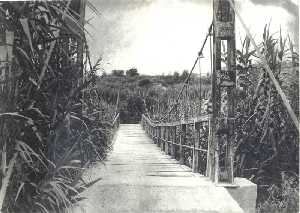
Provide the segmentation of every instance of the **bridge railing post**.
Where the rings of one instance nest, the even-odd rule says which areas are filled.
[[[166,126],[166,132],[164,133],[166,133],[165,148],[165,152],[168,156],[169,152],[169,139],[170,141],[169,135],[169,131],[170,127],[168,126]]]
[[[157,138],[156,132],[156,128],[157,127],[153,126],[153,143],[156,143],[156,136]]]
[[[213,169],[213,157],[212,146],[213,148],[212,141],[212,136],[211,125],[211,121],[210,117],[212,116],[209,116],[208,123],[208,144],[207,157],[206,174],[207,177],[211,177],[209,178],[212,179],[213,171],[212,173]]]
[[[163,149],[164,139],[164,128],[162,125],[161,130],[161,138],[160,145],[161,151]]]
[[[158,126],[158,136],[157,143],[158,141],[157,146],[160,146],[161,142],[161,126]]]
[[[193,158],[192,171],[195,173],[199,172],[199,150],[198,150],[200,142],[199,144],[199,141],[201,136],[200,133],[200,124],[199,122],[195,122],[194,124],[193,135],[194,144],[193,151]]]
[[[145,123],[144,116],[142,116],[141,123],[141,124],[143,128],[144,130],[145,128]]]
[[[151,133],[152,139],[154,142],[155,137],[154,126],[151,125]]]
[[[164,126],[162,126],[161,129],[161,140],[160,147],[163,152],[164,140]]]
[[[217,185],[219,181],[219,143],[220,137],[221,136],[217,135],[216,140],[213,142],[215,143],[214,146],[214,181]]]
[[[172,139],[171,150],[171,157],[175,159],[176,149],[176,145],[174,144],[178,143],[176,141],[176,126],[172,127],[172,137],[171,141]]]
[[[156,145],[159,145],[159,136],[160,138],[159,131],[159,126],[157,126],[156,129]]]
[[[181,131],[180,138],[179,153],[180,156],[179,161],[180,164],[184,164],[184,150],[182,145],[185,145],[186,143],[186,124],[181,124]]]

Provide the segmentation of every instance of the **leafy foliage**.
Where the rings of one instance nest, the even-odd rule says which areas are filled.
[[[0,4],[1,29],[0,33],[7,41],[11,40],[13,44],[9,46],[12,50],[6,59],[8,63],[1,64],[4,77],[0,91],[1,110],[0,115],[1,177],[2,183],[0,192],[1,212],[62,212],[75,202],[81,199],[80,192],[97,181],[86,184],[81,181],[81,175],[90,162],[103,159],[109,146],[110,132],[112,127],[110,121],[114,118],[98,116],[97,112],[102,108],[101,100],[94,98],[96,91],[93,87],[96,71],[99,65],[99,60],[93,67],[90,62],[88,47],[85,40],[85,33],[78,12],[80,5],[80,1],[37,1],[27,2],[4,2]]]
[[[262,68],[252,68],[251,57],[253,58],[255,51],[250,51],[251,46],[248,37],[243,41],[243,50],[238,52],[238,69],[244,79],[240,77],[240,81],[243,86],[239,93],[237,104],[237,118],[236,123],[237,127],[236,136],[236,174],[250,179],[258,184],[258,198],[261,202],[265,200],[270,192],[269,187],[282,187],[282,172],[288,172],[291,174],[298,174],[298,159],[299,149],[298,144],[299,136],[297,130],[294,126],[281,100],[267,74]],[[267,61],[277,80],[281,86],[289,96],[295,111],[298,111],[295,103],[299,103],[299,96],[296,95],[297,91],[290,92],[285,88],[292,87],[298,87],[299,83],[296,81],[291,81],[287,76],[295,76],[298,80],[298,69],[297,64],[289,58],[296,54],[291,47],[289,49],[286,44],[287,39],[283,38],[280,31],[279,39],[270,34],[269,25],[266,25],[263,35],[263,41],[260,46],[261,50],[266,57]],[[297,212],[298,207],[291,211],[292,212]]]
[[[137,69],[136,68],[132,68],[126,71],[126,76],[131,77],[138,76],[139,74]]]

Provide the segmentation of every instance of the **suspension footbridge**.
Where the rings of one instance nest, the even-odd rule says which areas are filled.
[[[234,177],[234,149],[235,119],[236,66],[235,31],[235,14],[239,18],[253,46],[256,50],[265,70],[272,82],[295,126],[299,129],[299,123],[285,95],[279,85],[265,58],[260,52],[253,38],[238,12],[232,0],[214,0],[213,9],[213,21],[209,28],[203,44],[193,65],[174,103],[162,119],[153,121],[147,113],[143,115],[140,124],[122,124],[117,132],[113,149],[104,165],[99,164],[89,170],[88,178],[103,178],[100,182],[86,191],[87,200],[82,207],[85,212],[223,212],[255,212],[257,187],[247,179]],[[184,112],[180,120],[172,121],[170,118],[184,97],[193,71],[202,55],[204,47],[209,39],[211,45],[210,52],[212,75],[211,95],[210,99],[211,109],[205,114],[200,113],[200,117],[188,118]],[[226,57],[222,56],[221,47],[224,42],[226,46]]]
[[[74,213],[88,212],[86,213],[99,212],[113,213],[116,212],[176,212],[181,213],[185,212],[214,213],[232,213],[255,212],[256,186],[245,179],[235,179],[240,187],[231,189],[223,186],[218,186],[211,182],[208,177],[197,173],[193,173],[192,169],[182,164],[164,151],[162,151],[160,144],[155,144],[151,137],[150,138],[140,124],[121,124],[119,129],[116,134],[113,151],[109,155],[104,164],[98,164],[90,169],[85,178],[90,179],[103,178],[99,182],[84,192],[84,196],[88,199],[79,205]],[[162,144],[166,146],[167,142]]]

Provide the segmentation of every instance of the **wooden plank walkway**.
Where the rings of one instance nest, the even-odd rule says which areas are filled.
[[[186,212],[213,213],[217,212],[228,213],[239,213],[243,211],[237,203],[223,187],[217,187],[206,178],[198,174],[192,173],[188,167],[179,164],[161,151],[146,135],[139,124],[122,124],[117,133],[113,149],[106,160],[105,164],[99,163],[87,171],[84,178],[91,180],[101,177],[103,179],[85,191],[83,195],[88,198],[71,212],[78,213],[102,213],[131,212],[136,213],[149,212],[176,212],[181,213]]]

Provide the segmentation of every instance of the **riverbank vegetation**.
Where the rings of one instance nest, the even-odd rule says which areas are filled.
[[[80,15],[81,1],[24,1],[22,2],[0,2],[0,9],[0,46],[1,50],[0,115],[0,174],[1,178],[0,201],[0,212],[63,212],[74,203],[82,199],[80,192],[97,181],[86,183],[82,181],[81,176],[85,168],[89,166],[91,162],[103,159],[109,149],[112,127],[113,112],[104,116],[98,113],[107,106],[94,96],[96,91],[92,89],[96,78],[95,74],[99,66],[100,61],[93,63],[90,58],[83,28],[84,18]]]

